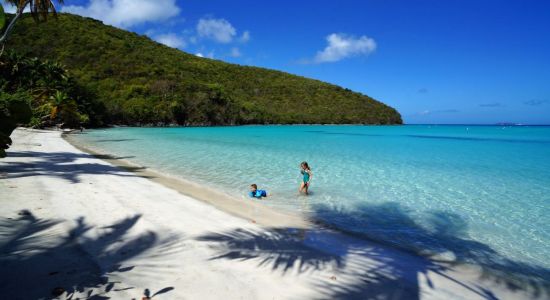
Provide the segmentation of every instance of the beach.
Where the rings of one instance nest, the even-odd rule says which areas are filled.
[[[133,299],[149,296],[155,299],[483,299],[548,299],[548,285],[486,272],[477,266],[456,264],[433,257],[424,257],[324,228],[299,216],[275,210],[255,202],[230,199],[196,186],[163,176],[157,172],[129,164],[122,158],[89,154],[80,150],[61,137],[61,132],[24,129],[19,128],[12,135],[15,144],[8,150],[8,157],[0,161],[0,265],[2,269],[0,292],[7,299],[48,299],[56,287],[62,288],[59,298]]]

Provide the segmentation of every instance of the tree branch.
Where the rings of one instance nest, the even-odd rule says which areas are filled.
[[[25,7],[28,5],[29,1],[25,1],[23,5],[17,8],[17,11],[15,16],[10,22],[10,23],[4,32],[4,33],[0,38],[0,44],[2,44],[3,45],[7,39],[9,35],[13,29],[16,22],[20,17],[23,13]]]

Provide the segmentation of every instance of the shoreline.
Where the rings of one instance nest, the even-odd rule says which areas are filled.
[[[0,289],[7,297],[21,294],[34,292],[76,280],[81,291],[102,289],[103,294],[135,298],[137,289],[165,290],[167,299],[192,298],[216,299],[223,298],[286,299],[331,299],[335,298],[364,299],[370,297],[419,299],[426,298],[487,299],[489,295],[502,299],[542,299],[549,295],[528,284],[511,288],[505,278],[486,273],[474,265],[455,265],[420,256],[299,220],[290,218],[258,203],[241,201],[228,205],[235,212],[229,214],[216,205],[187,196],[201,191],[185,192],[166,187],[156,173],[129,163],[121,167],[113,166],[124,160],[102,154],[90,155],[70,144],[59,132],[17,129],[7,159],[0,161],[0,192],[8,197],[0,197],[1,212],[0,235],[0,263],[7,268],[0,277],[5,284]],[[54,221],[52,228],[41,235],[42,227],[36,227],[33,239],[24,239],[19,242],[30,249],[36,246],[26,244],[38,241],[47,256],[37,256],[31,252],[14,255],[10,247],[2,247],[6,236],[10,236],[12,229],[23,225],[34,226]],[[87,276],[90,272],[108,280],[90,283]],[[70,271],[73,266],[63,267],[67,259],[84,273]],[[206,193],[214,201],[223,202],[216,193]],[[36,270],[36,263],[50,262]],[[49,247],[61,238],[60,246]],[[180,185],[180,180],[168,184]],[[71,236],[70,244],[63,240]],[[115,284],[118,291],[110,291]]]
[[[79,134],[78,133],[63,133],[61,137],[75,147],[98,158],[175,190],[182,194],[211,205],[218,209],[243,219],[255,222],[261,225],[284,228],[289,227],[314,230],[328,230],[335,231],[341,234],[356,238],[385,247],[389,247],[401,251],[423,258],[447,264],[452,264],[466,268],[483,268],[484,272],[502,273],[515,270],[501,270],[479,265],[470,261],[459,260],[452,252],[437,253],[414,245],[402,245],[386,240],[374,238],[365,233],[355,231],[343,228],[324,220],[307,216],[298,212],[284,211],[275,207],[267,206],[256,200],[242,201],[222,192],[183,178],[163,174],[158,170],[133,163],[123,158],[117,158],[99,149],[91,149],[89,145],[80,142],[72,138],[73,134]],[[527,276],[523,274],[511,274],[510,279]]]
[[[182,194],[211,205],[218,209],[243,219],[256,222],[261,225],[276,227],[293,227],[303,229],[333,230],[343,234],[402,251],[425,258],[430,258],[443,263],[448,263],[477,266],[467,262],[460,262],[436,253],[430,253],[423,249],[407,247],[386,241],[372,238],[366,234],[344,229],[320,219],[313,219],[302,214],[286,211],[261,204],[257,200],[243,201],[195,182],[179,177],[175,177],[162,174],[159,170],[133,163],[123,158],[118,158],[90,147],[71,138],[76,133],[62,133],[61,137],[76,148],[99,159],[177,191]],[[243,206],[253,206],[253,209],[242,210]]]
[[[135,164],[127,160],[114,157],[112,155],[92,149],[71,138],[72,133],[64,133],[60,136],[66,141],[76,148],[82,151],[116,166],[160,184],[176,191],[182,194],[211,205],[223,211],[247,220],[256,222],[261,225],[275,227],[292,227],[306,229],[313,227],[312,222],[301,215],[281,211],[265,206],[253,199],[249,201],[245,201],[235,198],[216,190],[208,188],[197,183],[191,181],[162,174],[157,170]]]

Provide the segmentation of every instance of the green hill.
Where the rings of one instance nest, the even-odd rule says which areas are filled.
[[[144,36],[105,25],[100,21],[68,14],[60,14],[58,19],[37,25],[28,15],[20,20],[5,47],[24,55],[62,63],[76,80],[106,106],[104,122],[115,124],[140,124],[175,123],[189,125],[211,125],[269,123],[346,123],[369,124],[402,124],[401,116],[396,110],[365,95],[334,85],[278,71],[255,67],[242,66],[199,57],[162,45]]]

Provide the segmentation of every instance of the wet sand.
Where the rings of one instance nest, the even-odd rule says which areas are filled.
[[[258,203],[241,201],[134,165],[122,159],[98,153],[90,154],[75,147],[62,138],[60,132],[19,129],[12,135],[15,144],[8,151],[9,157],[0,161],[0,292],[9,299],[52,299],[52,292],[59,291],[59,299],[83,297],[102,299],[138,299],[148,295],[158,299],[484,299],[543,299],[549,296],[529,286],[513,286],[498,276],[489,275],[475,266],[455,265],[416,255],[319,227],[300,216],[273,210]]]

